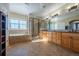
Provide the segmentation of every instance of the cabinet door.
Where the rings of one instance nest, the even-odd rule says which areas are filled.
[[[57,32],[57,44],[60,45],[61,45],[61,32]]]
[[[56,43],[57,43],[57,33],[55,32],[53,32],[52,36],[53,34],[53,42]]]
[[[51,42],[51,32],[48,32],[47,34],[48,42]]]
[[[72,50],[77,51],[75,52],[79,52],[79,34],[75,34],[71,37],[73,38],[72,41]]]
[[[49,42],[53,43],[53,33],[51,32],[49,32],[48,37],[49,39],[48,40]]]
[[[48,42],[49,38],[49,32],[47,32],[47,38],[46,38]]]
[[[71,42],[71,38],[69,33],[62,33],[62,46],[66,48],[70,48]]]

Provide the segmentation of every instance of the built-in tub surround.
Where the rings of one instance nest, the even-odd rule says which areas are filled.
[[[22,36],[26,34],[24,34],[11,34],[8,36]]]
[[[9,30],[9,41],[8,39],[9,45],[12,45],[18,43],[26,42],[31,41],[31,36],[28,32],[28,30],[24,30],[16,29],[18,30],[15,29],[13,30]]]
[[[32,40],[32,36],[30,35],[18,34],[13,34],[9,36],[9,45],[11,45],[19,43],[28,42]]]
[[[28,32],[28,30],[21,30],[17,29],[19,30],[9,30],[9,38],[8,43],[9,41],[9,46],[14,44],[19,43],[27,42],[32,40],[31,36]]]

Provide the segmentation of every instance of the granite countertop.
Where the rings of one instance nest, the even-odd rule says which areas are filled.
[[[79,31],[75,31],[65,30],[41,30],[43,31],[54,32],[70,32],[73,33],[71,32],[76,33],[78,32],[79,34]]]

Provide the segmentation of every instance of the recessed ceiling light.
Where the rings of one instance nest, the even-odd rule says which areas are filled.
[[[29,3],[25,3],[25,5],[29,6],[30,4]]]
[[[43,8],[46,8],[45,4],[41,3],[40,2],[40,6]]]

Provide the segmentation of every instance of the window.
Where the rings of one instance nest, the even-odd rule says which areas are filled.
[[[27,26],[25,25],[27,25],[26,22],[27,21],[20,21],[20,29],[26,29]]]
[[[19,25],[18,26],[19,22],[18,20],[10,20],[10,24],[12,29],[18,29]]]
[[[8,28],[11,29],[27,29],[27,21],[20,20],[16,20],[10,19],[8,22]]]

